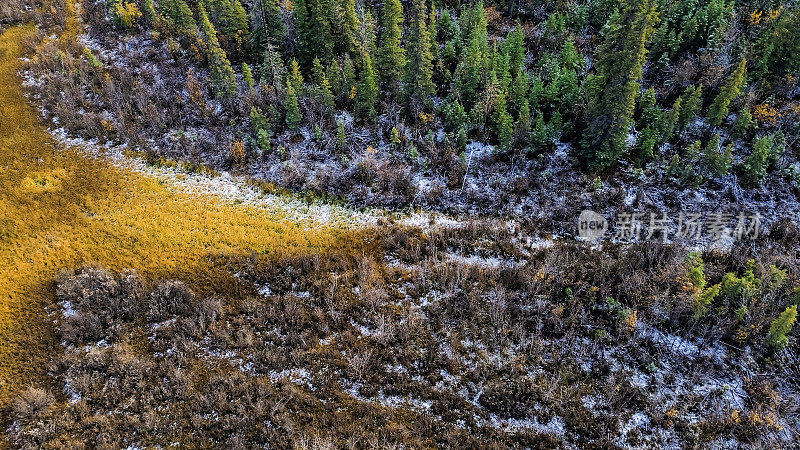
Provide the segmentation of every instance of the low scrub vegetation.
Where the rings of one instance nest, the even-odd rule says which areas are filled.
[[[798,366],[793,328],[800,281],[796,260],[765,251],[758,257],[745,248],[700,254],[658,244],[591,250],[581,245],[561,244],[542,249],[523,249],[510,232],[502,232],[486,223],[428,231],[392,226],[380,234],[378,254],[357,256],[345,252],[307,256],[230,258],[226,264],[241,285],[227,294],[198,295],[180,281],[148,280],[131,271],[116,274],[94,267],[63,274],[57,282],[57,302],[51,308],[64,350],[51,369],[56,391],[32,387],[15,401],[9,439],[16,445],[151,446],[173,444],[203,446],[251,447],[381,447],[472,446],[546,448],[600,446],[651,446],[788,445],[797,438],[797,386],[792,380]]]

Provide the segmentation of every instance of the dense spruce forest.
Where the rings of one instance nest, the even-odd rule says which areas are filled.
[[[171,158],[242,174],[272,186],[343,200],[356,206],[427,207],[449,212],[536,217],[557,232],[567,227],[583,205],[603,209],[620,197],[637,196],[637,207],[673,211],[711,204],[784,214],[796,206],[800,174],[796,152],[800,109],[800,92],[796,76],[800,66],[800,10],[792,2],[715,0],[510,2],[305,0],[295,1],[186,0],[88,1],[79,5],[88,35],[65,52],[51,45],[31,62],[31,83],[47,114],[70,133],[103,142],[111,141],[144,153],[154,163]]]

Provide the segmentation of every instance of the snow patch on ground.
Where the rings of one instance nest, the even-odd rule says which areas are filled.
[[[64,318],[69,318],[74,316],[78,313],[77,312],[70,301],[63,301],[58,303],[60,305],[62,309],[62,313]]]
[[[545,424],[540,423],[538,419],[534,417],[522,419],[509,418],[507,419],[502,419],[491,413],[490,420],[487,424],[499,430],[503,430],[507,432],[528,431],[535,431],[540,433],[563,437],[565,434],[565,421],[560,417],[555,415]]]
[[[640,321],[636,326],[639,337],[649,340],[658,346],[664,348],[674,354],[679,354],[691,359],[694,359],[700,355],[700,353],[698,345],[676,335],[664,333],[657,329],[650,327]]]
[[[306,225],[310,228],[323,225],[330,225],[351,228],[366,228],[389,222],[408,227],[417,227],[424,231],[439,229],[453,229],[465,227],[470,221],[435,212],[421,211],[406,214],[377,209],[354,210],[345,206],[319,201],[309,201],[293,195],[267,193],[249,183],[246,177],[233,175],[224,171],[215,176],[199,173],[188,173],[179,165],[175,167],[154,166],[147,163],[144,158],[130,155],[128,145],[116,145],[73,137],[64,128],[50,129],[55,139],[65,146],[78,148],[87,155],[105,159],[117,167],[153,178],[168,188],[171,192],[214,197],[228,203],[253,207],[265,212],[296,223]],[[552,246],[553,240],[539,237],[523,236],[520,243],[529,248],[540,248]],[[500,226],[515,227],[515,222],[499,222]]]
[[[445,256],[446,260],[466,265],[475,266],[485,268],[493,268],[516,267],[524,264],[526,262],[521,262],[508,259],[505,259],[493,256],[489,257],[482,257],[475,255],[466,256],[453,253],[447,253]]]
[[[275,382],[286,379],[295,384],[308,386],[310,389],[314,390],[311,374],[306,368],[294,368],[292,369],[285,369],[279,372],[275,371],[271,371],[269,374],[270,379]]]

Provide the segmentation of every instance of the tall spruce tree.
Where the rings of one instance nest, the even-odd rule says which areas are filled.
[[[438,58],[438,47],[439,49],[437,38],[437,23],[438,25],[437,13],[434,2],[432,2],[429,14],[428,29],[429,38],[430,46],[430,50],[434,63]]]
[[[361,50],[358,38],[360,27],[361,27],[359,18],[356,12],[355,0],[343,0],[342,11],[343,20],[342,27],[342,31],[345,50],[354,55],[359,54]]]
[[[192,11],[187,3],[183,0],[161,0],[158,5],[161,17],[164,18],[167,28],[178,35],[185,36],[194,36],[197,32],[197,26]]]
[[[683,130],[696,118],[702,105],[703,86],[690,85],[678,99],[677,118],[676,126],[678,130]]]
[[[296,0],[293,7],[297,24],[298,43],[297,48],[298,56],[301,64],[305,69],[309,68],[314,58],[318,56],[321,60],[329,61],[334,57],[334,43],[331,20],[333,12],[333,5],[331,0]]]
[[[456,71],[456,87],[463,103],[467,109],[471,109],[484,90],[488,79],[490,55],[488,43],[487,18],[481,1],[464,13],[462,17],[468,27],[466,32],[467,46]]]
[[[517,75],[514,78],[510,90],[511,109],[519,114],[523,106],[529,107],[529,90],[530,90],[528,74],[525,72],[524,68],[521,67],[516,70]]]
[[[325,71],[319,58],[315,58],[312,63],[312,71],[311,71],[313,83],[318,86],[321,82],[322,79],[325,75]]]
[[[312,65],[312,69],[313,81],[315,86],[318,99],[321,103],[325,105],[328,111],[332,112],[335,107],[332,90],[326,74],[326,72],[321,62],[318,58],[315,58]]]
[[[514,77],[519,76],[521,67],[524,70],[525,53],[526,53],[524,40],[524,36],[521,27],[518,23],[517,26],[508,34],[504,44],[504,46],[509,58],[509,66]]]
[[[441,42],[449,42],[455,40],[460,40],[460,31],[458,23],[453,18],[448,8],[446,8],[441,13],[439,17],[439,23],[437,27],[438,32],[437,37]]]
[[[288,77],[289,82],[291,83],[296,94],[300,94],[303,90],[304,80],[298,61],[296,59],[292,59]]]
[[[784,310],[777,319],[772,322],[770,326],[767,342],[776,350],[782,350],[789,344],[789,337],[788,335],[796,321],[797,315],[797,305],[791,305]]]
[[[380,71],[381,80],[391,92],[396,92],[406,64],[406,54],[405,49],[401,47],[403,27],[403,8],[400,0],[386,0],[381,13],[380,25],[381,29],[378,53],[378,67]]]
[[[378,83],[378,76],[374,69],[371,56],[368,52],[364,52],[362,58],[362,66],[360,74],[360,78],[356,92],[356,108],[357,114],[363,118],[368,118],[373,119],[376,115],[376,102],[379,90]]]
[[[270,44],[274,47],[280,46],[286,33],[286,29],[283,23],[281,11],[276,0],[254,0],[251,15],[251,53],[257,57],[264,54]]]
[[[330,85],[331,90],[335,100],[338,103],[343,95],[342,92],[341,71],[341,67],[338,61],[332,61],[328,66],[326,70],[326,77]]]
[[[586,79],[586,94],[588,98],[587,123],[580,146],[583,162],[592,169],[604,169],[615,163],[627,149],[627,139],[632,124],[635,105],[639,90],[639,83],[647,52],[646,46],[653,33],[657,18],[657,0],[622,0],[618,9],[609,20],[604,28],[604,39],[597,52],[597,72]]]
[[[501,89],[497,89],[497,93],[494,100],[494,111],[492,117],[492,123],[498,142],[500,150],[504,152],[510,151],[512,147],[512,141],[514,129],[513,126],[513,119],[507,109],[506,93]]]
[[[229,58],[237,60],[244,56],[246,46],[249,40],[249,22],[247,13],[239,0],[207,0],[204,5],[211,20],[219,34],[221,47],[225,50]]]
[[[318,90],[320,95],[320,99],[330,113],[334,112],[335,108],[335,100],[332,91],[331,86],[326,75],[323,74],[318,86]]]
[[[355,97],[357,90],[357,83],[355,69],[355,65],[349,55],[345,55],[342,67],[342,81],[341,79],[343,100],[346,105],[351,105]]]
[[[251,70],[248,64],[242,62],[242,74],[243,80],[249,91],[253,90],[255,86],[255,81]]]
[[[291,130],[297,130],[302,120],[298,99],[294,88],[291,82],[287,79],[286,88],[286,96],[285,100],[286,116],[286,125]]]
[[[405,69],[406,73],[405,89],[408,98],[422,104],[431,104],[431,96],[435,94],[435,89],[432,79],[433,69],[430,39],[427,27],[427,11],[425,0],[414,0],[414,16],[408,41],[409,53],[409,58]]]
[[[359,27],[357,30],[356,41],[357,47],[355,51],[350,53],[355,57],[359,57],[363,51],[368,51],[372,54],[375,54],[376,50],[377,32],[377,23],[371,12],[366,9],[361,9],[359,16]]]
[[[765,30],[755,45],[756,65],[756,72],[758,77],[781,77],[794,72],[800,71],[800,60],[798,56],[800,49],[800,7],[795,6],[790,8],[784,8],[777,19],[773,21],[769,30]]]
[[[274,87],[276,91],[282,89],[286,72],[286,68],[280,54],[271,43],[267,42],[267,45],[264,56],[264,61],[261,67],[261,84]]]
[[[728,115],[730,105],[735,98],[738,97],[745,84],[746,64],[747,62],[745,58],[742,58],[737,67],[731,74],[723,86],[721,90],[710,107],[708,113],[708,117],[712,125],[719,126]]]
[[[200,28],[206,48],[206,53],[214,91],[217,96],[232,96],[237,90],[235,73],[227,57],[225,51],[221,48],[217,38],[216,31],[206,12],[203,2],[198,3],[198,10],[200,21]]]

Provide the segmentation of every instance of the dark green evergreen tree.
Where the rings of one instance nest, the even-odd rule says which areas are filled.
[[[204,4],[208,14],[217,31],[221,46],[228,56],[234,60],[238,60],[244,56],[246,47],[249,40],[249,22],[247,13],[239,0],[207,0]]]
[[[526,53],[524,38],[521,26],[518,24],[508,35],[504,44],[505,50],[508,55],[508,64],[513,76],[516,77],[522,73],[519,71],[524,70],[525,57]]]
[[[418,104],[426,105],[431,104],[431,96],[435,94],[435,90],[432,79],[433,71],[430,38],[427,28],[427,22],[428,18],[425,0],[414,0],[414,15],[408,41],[409,58],[405,70],[405,84],[406,96]]]
[[[297,95],[301,94],[303,90],[304,81],[298,61],[296,59],[292,59],[291,64],[289,69],[288,80],[291,83],[294,90]]]
[[[358,115],[363,118],[368,118],[373,119],[376,115],[376,104],[378,93],[378,77],[373,66],[371,56],[366,51],[363,55],[361,72],[356,94],[356,110]]]
[[[745,84],[746,64],[746,59],[742,58],[737,67],[731,74],[723,86],[721,90],[710,107],[709,106],[708,116],[710,123],[716,126],[720,125],[728,115],[730,105],[735,98],[738,97]]]
[[[332,0],[297,0],[294,4],[294,11],[297,24],[298,43],[297,48],[298,57],[302,66],[306,69],[310,68],[313,59],[317,57],[325,61],[329,61],[333,58],[335,41],[333,37],[331,19],[333,12],[333,5]]]
[[[280,54],[275,49],[268,41],[264,56],[264,61],[261,67],[261,84],[274,87],[276,91],[283,88],[285,75],[286,75],[286,67]]]
[[[281,10],[276,0],[254,0],[250,18],[251,24],[251,53],[257,58],[267,52],[268,44],[274,48],[278,48],[282,45],[286,32],[286,28],[283,22]]]
[[[507,110],[506,93],[499,89],[494,100],[494,111],[492,117],[492,123],[498,142],[500,150],[504,152],[510,151],[512,147],[514,129],[513,124],[513,119]]]
[[[255,87],[255,81],[252,72],[250,68],[246,63],[242,63],[242,72],[243,80],[248,89],[248,90],[252,91]]]
[[[287,80],[286,87],[286,97],[285,101],[286,115],[286,125],[291,130],[297,130],[302,120],[298,99],[294,88],[291,82]]]
[[[228,59],[224,50],[220,47],[215,28],[211,22],[205,10],[203,3],[201,1],[198,5],[198,10],[200,21],[200,28],[206,49],[206,53],[214,91],[217,96],[232,96],[236,91],[236,80],[234,71]]]
[[[690,85],[679,98],[676,127],[679,130],[683,130],[697,117],[702,105],[703,86]]]
[[[467,46],[456,71],[456,87],[462,101],[467,109],[471,109],[484,91],[488,80],[489,58],[488,35],[486,17],[482,2],[479,2],[465,13],[464,17],[469,25],[468,32]]]
[[[346,51],[353,55],[361,54],[362,46],[358,38],[361,25],[359,18],[356,12],[355,0],[343,0],[342,9],[342,16],[343,22],[342,27],[343,41],[343,45]]]
[[[756,43],[754,53],[756,57],[757,76],[761,78],[766,77],[780,77],[800,71],[800,38],[800,7],[795,6],[782,10],[779,17],[762,32],[760,37]]]
[[[197,26],[190,8],[188,4],[183,0],[161,0],[159,3],[159,10],[165,22],[167,28],[174,33],[183,36],[194,36],[197,32]]]
[[[342,70],[342,74],[343,102],[347,105],[352,105],[354,99],[357,91],[357,85],[355,66],[349,55],[345,55]]]
[[[381,79],[389,91],[396,93],[406,64],[406,55],[405,50],[402,46],[403,20],[403,8],[400,0],[386,0],[382,9],[380,22],[381,30],[378,52],[378,63]]]
[[[589,167],[595,169],[604,169],[614,164],[627,149],[627,138],[631,128],[635,104],[639,91],[639,81],[642,75],[642,69],[647,52],[646,46],[653,33],[657,18],[656,8],[657,4],[656,0],[622,0],[619,7],[606,24],[603,42],[600,46],[597,53],[596,73],[587,78],[586,94],[588,102],[587,121],[580,147],[584,163]]]

